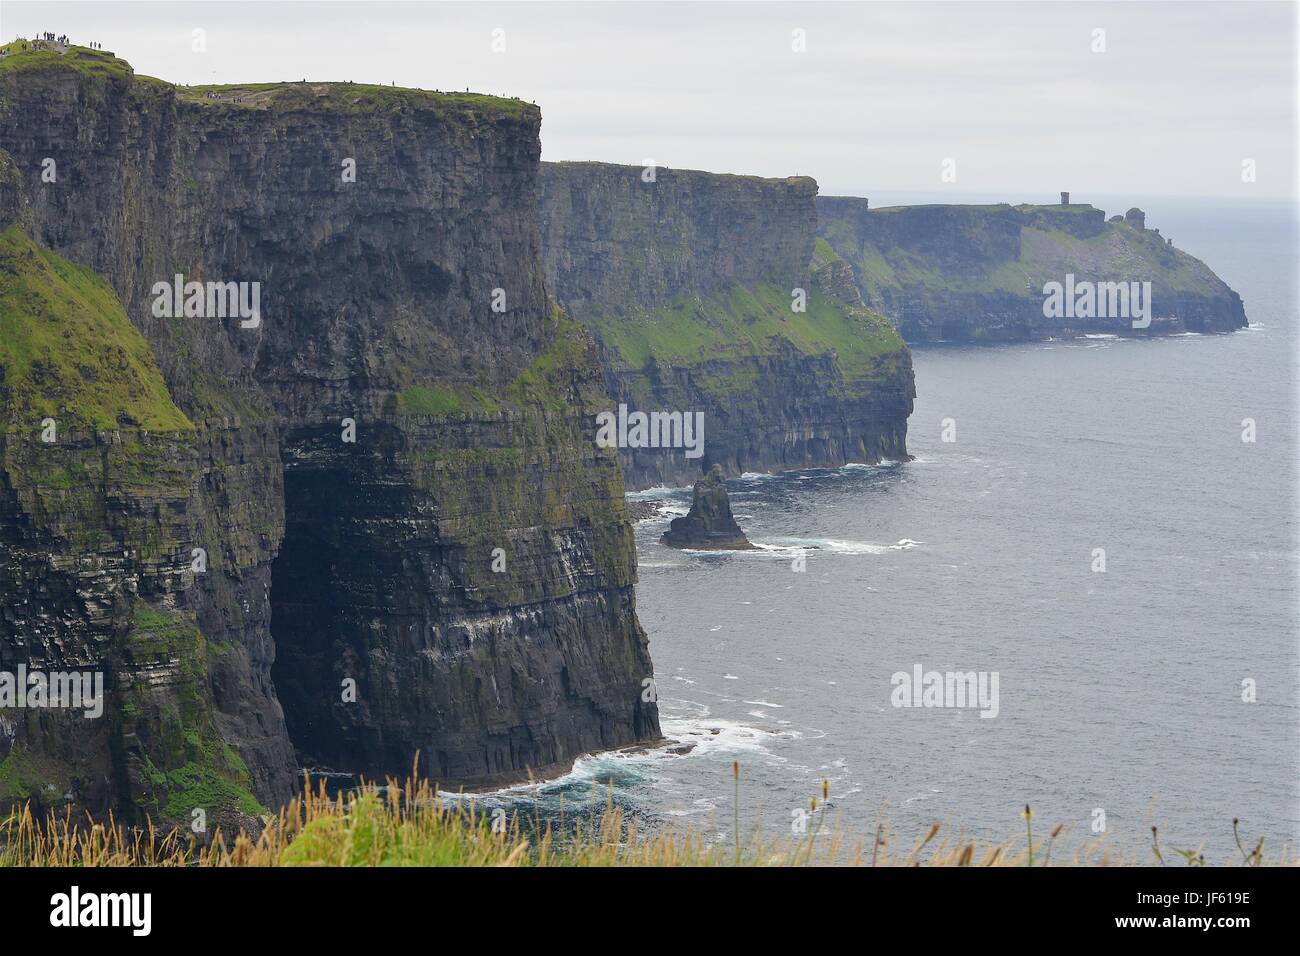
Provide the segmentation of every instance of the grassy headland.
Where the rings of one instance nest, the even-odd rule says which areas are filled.
[[[194,426],[173,403],[149,345],[131,323],[112,289],[100,276],[35,244],[16,224],[0,232],[0,393],[5,397],[8,425],[33,429],[47,416],[62,424],[107,430],[131,423],[155,432],[189,432]]]

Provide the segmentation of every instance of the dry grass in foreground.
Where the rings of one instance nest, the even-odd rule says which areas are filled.
[[[0,866],[216,866],[790,866],[823,865],[880,866],[968,866],[1131,865],[1140,862],[1206,865],[1202,851],[1161,848],[1154,826],[1150,861],[1127,858],[1097,840],[1089,840],[1067,851],[1059,824],[1045,836],[1033,834],[1033,814],[1025,807],[1025,837],[995,845],[944,834],[939,823],[910,845],[896,842],[883,823],[868,840],[849,841],[833,830],[821,831],[818,800],[813,799],[807,833],[782,840],[765,839],[757,832],[724,844],[693,830],[643,833],[608,799],[590,823],[571,822],[554,830],[542,820],[494,819],[467,801],[440,797],[427,781],[412,778],[403,784],[390,778],[384,787],[369,782],[344,797],[308,788],[277,815],[264,818],[262,831],[255,836],[242,831],[230,839],[218,830],[205,846],[183,831],[127,828],[110,818],[103,823],[52,814],[40,821],[26,807],[0,822]],[[1232,821],[1241,859],[1214,861],[1239,865],[1295,865],[1300,862],[1288,847],[1270,859],[1265,856],[1263,839],[1247,850]],[[739,800],[739,767],[735,768]]]

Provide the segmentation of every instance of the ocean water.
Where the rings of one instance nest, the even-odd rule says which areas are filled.
[[[1297,535],[1297,328],[1295,209],[1280,204],[1146,203],[1150,223],[1205,260],[1244,297],[1251,328],[1234,334],[1146,340],[1095,338],[987,348],[929,348],[914,353],[918,395],[908,437],[914,462],[741,478],[730,483],[733,510],[759,552],[708,555],[676,552],[657,543],[669,518],[689,505],[688,489],[652,490],[664,513],[637,525],[640,616],[650,635],[664,731],[691,751],[594,755],[562,780],[497,795],[541,812],[611,795],[651,827],[670,823],[731,840],[732,761],[740,762],[742,816],[775,836],[789,832],[793,816],[829,780],[830,802],[820,826],[869,841],[880,820],[908,847],[933,824],[995,842],[1023,835],[1022,806],[1033,806],[1037,833],[1065,824],[1064,847],[1092,838],[1098,810],[1104,811],[1107,845],[1149,862],[1150,826],[1159,825],[1163,848],[1201,848],[1211,864],[1236,859],[1231,820],[1240,817],[1244,842],[1266,837],[1266,853],[1300,844],[1300,550]],[[926,670],[998,672],[998,716],[982,719],[977,709],[893,707],[891,676],[919,665]],[[1245,418],[1256,422],[1256,442],[1242,442]],[[956,441],[943,442],[943,420],[953,419]],[[1254,681],[1256,702],[1243,702],[1243,681]],[[1105,551],[1105,572],[1095,571],[1095,548]]]

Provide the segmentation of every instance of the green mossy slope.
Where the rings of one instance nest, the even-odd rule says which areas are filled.
[[[12,225],[0,232],[0,395],[4,400],[6,424],[9,428],[34,429],[48,416],[64,427],[108,429],[131,425],[162,432],[192,431],[194,427],[172,401],[147,342],[131,324],[112,289],[94,273],[36,245],[18,226]]]
[[[663,308],[617,315],[601,308],[587,318],[605,347],[623,368],[640,369],[652,360],[659,364],[691,365],[714,360],[775,356],[793,350],[808,357],[834,353],[846,374],[869,365],[876,357],[905,348],[898,334],[880,317],[855,314],[839,302],[816,289],[808,289],[806,312],[795,312],[791,306],[791,291],[768,282],[749,285],[735,284],[700,295],[682,296]]]

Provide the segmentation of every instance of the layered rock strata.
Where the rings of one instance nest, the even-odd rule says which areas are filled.
[[[547,281],[562,305],[596,334],[611,400],[639,412],[703,414],[703,451],[663,442],[625,445],[619,452],[629,488],[690,484],[705,466],[720,465],[724,475],[906,459],[906,425],[915,392],[910,353],[890,325],[863,304],[848,272],[833,258],[816,254],[816,183],[810,178],[771,179],[593,163],[542,163],[542,239]]]
[[[183,89],[138,75],[112,54],[79,49],[9,55],[0,65],[0,149],[4,149],[5,335],[4,415],[0,510],[0,671],[17,664],[98,669],[110,675],[106,717],[94,722],[27,712],[0,725],[0,799],[74,803],[183,820],[193,808],[245,817],[288,796],[302,764],[373,775],[420,769],[446,786],[511,780],[564,767],[578,754],[658,737],[657,710],[641,694],[653,668],[634,604],[635,557],[617,456],[594,443],[594,415],[606,398],[589,332],[554,308],[545,291],[537,223],[538,109],[518,101],[341,83]],[[256,315],[168,309],[175,277],[258,295]],[[41,442],[44,418],[58,420],[57,441]],[[66,278],[63,291],[29,259]]]

